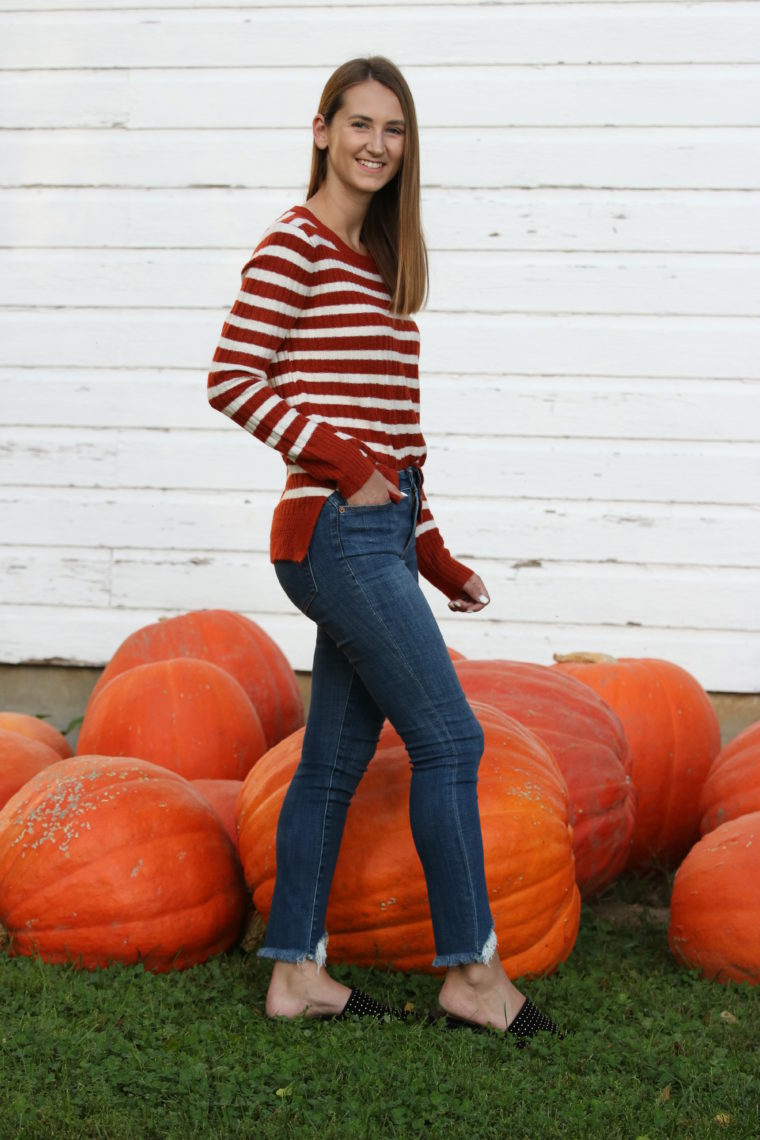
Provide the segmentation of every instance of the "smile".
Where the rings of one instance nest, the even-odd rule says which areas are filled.
[[[379,170],[383,168],[385,164],[382,162],[363,159],[357,159],[358,164],[361,165],[370,170]]]

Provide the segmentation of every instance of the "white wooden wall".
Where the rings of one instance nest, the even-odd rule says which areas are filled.
[[[422,128],[425,223],[432,252],[432,298],[422,318],[423,425],[431,450],[426,481],[442,531],[453,551],[479,569],[494,595],[491,607],[476,618],[450,615],[443,598],[434,601],[448,642],[469,654],[550,662],[553,650],[591,649],[672,658],[714,691],[760,691],[760,460],[760,274],[760,5],[755,2],[576,2],[262,3],[230,0],[0,0],[0,407],[0,661],[103,663],[126,633],[160,615],[200,607],[235,607],[262,622],[298,668],[310,667],[312,630],[281,595],[267,558],[269,520],[282,480],[281,460],[205,405],[206,369],[243,264],[266,224],[303,196],[310,150],[309,121],[331,68],[355,54],[386,53],[404,67],[416,97]]]

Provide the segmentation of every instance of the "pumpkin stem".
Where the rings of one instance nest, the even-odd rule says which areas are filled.
[[[553,653],[553,660],[558,663],[587,663],[591,664],[604,662],[614,663],[618,660],[613,656],[599,652],[580,651],[567,654]]]
[[[0,921],[0,952],[3,952],[7,950],[10,944],[10,937],[4,925]]]
[[[258,912],[254,911],[249,915],[246,926],[240,945],[243,950],[249,951],[257,947],[263,941],[266,925]]]

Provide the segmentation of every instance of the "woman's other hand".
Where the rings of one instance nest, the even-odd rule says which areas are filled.
[[[460,594],[448,602],[450,609],[455,612],[476,612],[482,609],[489,603],[490,599],[481,578],[476,574],[472,574],[461,590]]]
[[[362,487],[345,501],[350,506],[361,506],[382,505],[391,500],[398,502],[407,496],[392,482],[386,479],[379,470],[375,469],[372,475]]]

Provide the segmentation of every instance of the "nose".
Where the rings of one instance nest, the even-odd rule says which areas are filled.
[[[382,154],[384,149],[383,134],[382,128],[375,129],[377,130],[372,131],[366,145],[368,150],[374,154]]]

